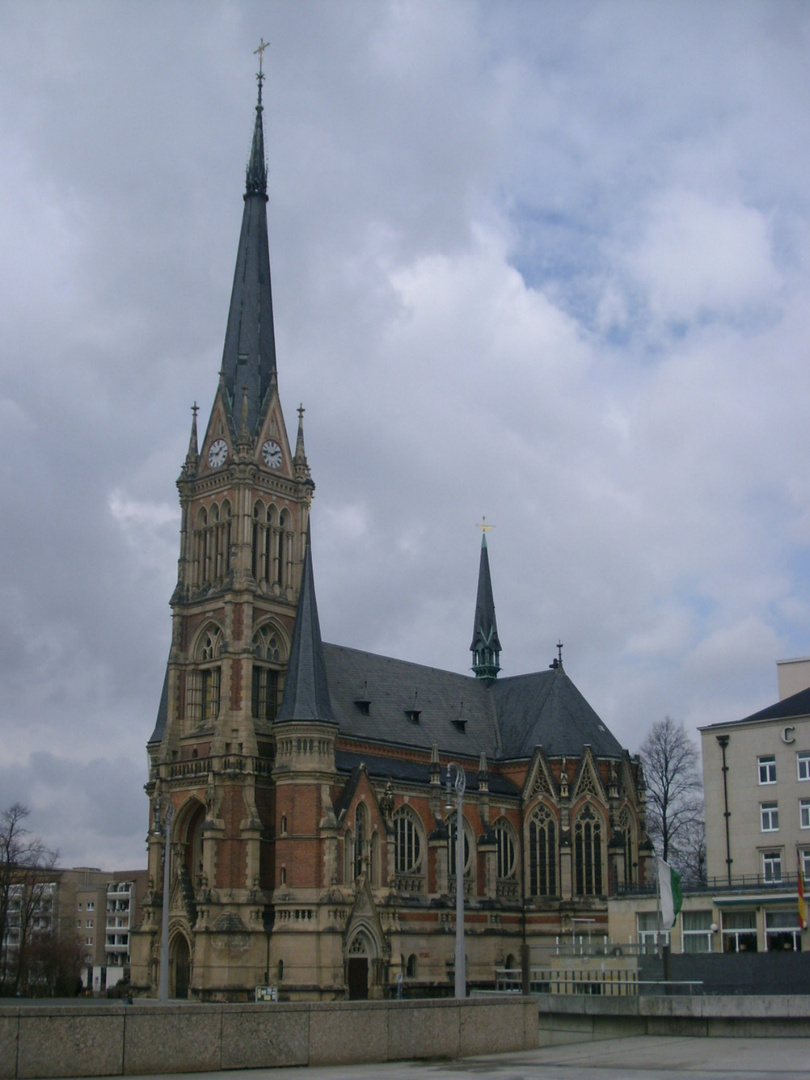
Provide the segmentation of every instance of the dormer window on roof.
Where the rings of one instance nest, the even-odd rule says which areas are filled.
[[[355,695],[353,700],[355,705],[361,714],[366,716],[370,715],[370,708],[371,700],[368,691],[366,680],[361,689]]]

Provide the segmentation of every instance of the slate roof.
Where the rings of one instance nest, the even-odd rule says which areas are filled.
[[[275,723],[291,720],[313,720],[335,722],[326,675],[313,576],[310,527],[308,526],[301,585],[282,702]]]
[[[162,741],[164,735],[168,717],[168,685],[169,669],[167,663],[158,710],[155,727],[152,734],[149,739],[147,745]]]
[[[376,779],[386,780],[390,779],[427,787],[430,779],[430,767],[428,762],[415,762],[393,757],[371,755],[336,749],[336,763],[338,772],[352,774],[363,763],[370,776]],[[515,796],[520,795],[520,789],[507,778],[491,773],[488,776],[488,788],[491,794]],[[479,787],[477,767],[465,769],[467,791],[477,791]],[[442,770],[442,782],[444,782],[444,770]]]
[[[589,743],[597,757],[622,758],[622,747],[559,664],[554,669],[499,679],[490,685],[489,690],[494,699],[503,742],[503,757],[529,757],[536,745],[542,744],[548,756],[579,757],[584,745]]]
[[[356,738],[429,750],[434,742],[442,752],[477,757],[483,750],[491,760],[531,757],[536,744],[542,744],[549,755],[577,757],[588,742],[597,756],[621,758],[622,748],[561,667],[549,671],[484,682],[467,676],[324,642],[323,648],[332,706],[342,734]],[[461,731],[452,721],[461,718],[467,721]],[[356,702],[368,701],[368,716]],[[418,711],[418,720],[410,719],[408,713]]]

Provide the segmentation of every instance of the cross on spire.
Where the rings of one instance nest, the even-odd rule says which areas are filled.
[[[484,535],[487,531],[491,531],[494,527],[494,526],[487,524],[485,516],[484,515],[481,522],[475,526],[480,529]]]
[[[265,78],[263,71],[263,52],[269,47],[269,43],[265,43],[262,36],[258,49],[254,50],[254,55],[259,55],[259,70],[256,77],[259,85],[259,104],[261,104],[262,88],[262,84]]]

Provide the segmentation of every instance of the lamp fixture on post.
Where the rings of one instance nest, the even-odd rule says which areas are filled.
[[[456,794],[456,932],[455,958],[455,999],[466,999],[466,961],[464,939],[464,839],[463,816],[463,797],[466,786],[466,778],[464,770],[453,761],[447,765],[446,782],[446,809],[448,813],[452,808],[451,781],[451,770],[455,770],[455,779],[453,784]]]
[[[163,836],[163,867],[160,972],[159,977],[158,1000],[163,1003],[167,1003],[169,996],[169,902],[171,859],[171,845],[170,841],[171,827],[174,814],[174,806],[168,798],[164,797],[159,803]]]

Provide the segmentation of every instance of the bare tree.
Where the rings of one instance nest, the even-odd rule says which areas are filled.
[[[640,750],[647,790],[647,823],[649,835],[663,859],[674,864],[688,880],[698,882],[705,879],[705,836],[702,791],[698,752],[683,724],[667,716],[653,725]]]
[[[29,948],[35,936],[52,928],[54,899],[52,871],[58,855],[46,848],[40,838],[31,835],[23,823],[30,813],[24,805],[16,803],[0,813],[0,991],[14,993],[26,987]]]

